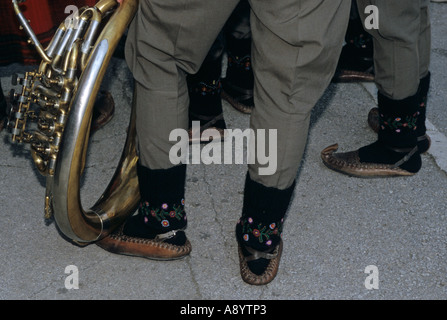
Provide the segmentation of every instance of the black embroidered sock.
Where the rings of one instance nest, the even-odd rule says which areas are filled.
[[[228,53],[226,76],[223,82],[224,91],[240,102],[247,106],[254,106],[253,94],[254,78],[251,62],[251,38],[247,39],[237,39],[230,35],[227,35],[227,55]]]
[[[364,72],[373,68],[373,37],[365,31],[362,21],[358,15],[350,18],[345,37],[346,44],[343,48],[338,63],[337,69],[351,70]]]
[[[412,151],[417,145],[417,133],[416,135],[418,112],[418,94],[402,100],[393,100],[379,93],[378,97],[379,115],[379,124],[378,140],[374,143],[359,149],[359,157],[361,162],[369,163],[392,164],[396,164]],[[421,167],[421,160],[419,152],[414,152],[405,162],[399,165],[399,167],[410,172],[414,173],[419,171]]]
[[[292,195],[295,185],[295,181],[289,188],[282,190],[270,187],[266,187],[252,180],[248,173],[245,182],[243,210],[241,217],[236,226],[236,237],[241,245],[242,251],[245,256],[249,256],[251,254],[243,247],[247,246],[256,250],[268,253],[272,252],[281,240],[281,236],[284,220]],[[268,259],[261,258],[256,260],[247,262],[248,266],[252,272],[258,275],[264,273],[269,263]]]
[[[151,225],[144,223],[144,218],[139,212],[135,215],[130,217],[126,222],[123,229],[123,233],[126,235],[139,238],[150,239],[154,239],[161,234],[160,230],[151,227]],[[181,246],[186,243],[186,235],[184,231],[178,231],[174,236],[164,240],[164,242],[172,244]]]
[[[131,236],[153,239],[158,235],[176,231],[174,236],[163,241],[178,245],[183,245],[187,239],[184,231],[177,231],[186,229],[187,223],[186,213],[184,209],[184,192],[186,172],[186,165],[182,165],[167,169],[154,170],[138,165],[137,168],[140,190],[141,199],[137,214],[127,220],[123,230],[124,234]]]
[[[187,80],[190,100],[189,111],[189,122],[191,127],[192,121],[200,121],[200,126],[206,125],[223,129],[226,129],[226,124],[222,115],[223,111],[222,109],[221,94],[222,86],[220,78],[221,74],[221,59],[211,59],[211,58],[204,61],[200,69],[196,74],[187,76]]]

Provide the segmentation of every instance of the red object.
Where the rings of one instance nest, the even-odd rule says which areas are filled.
[[[25,17],[30,20],[30,24],[36,35],[44,47],[48,45],[60,23],[61,23],[74,12],[67,9],[65,13],[67,6],[75,6],[79,8],[85,6],[92,6],[98,1],[92,0],[28,0],[19,6]],[[19,23],[12,6],[11,0],[0,0],[0,65],[4,65],[16,62],[24,64],[38,64],[41,60],[34,46],[27,43],[28,37],[24,31],[19,29]]]

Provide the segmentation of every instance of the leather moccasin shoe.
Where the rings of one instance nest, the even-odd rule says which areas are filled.
[[[194,117],[204,122],[199,128],[198,132],[193,131],[193,128],[189,128],[188,131],[189,139],[189,143],[203,143],[216,142],[220,142],[224,141],[225,137],[225,132],[226,126],[223,115],[222,113],[218,115],[209,117],[194,114]],[[207,129],[216,130],[219,134],[219,139],[213,136],[207,134],[203,134]],[[210,133],[210,131],[207,132]],[[213,139],[216,138],[216,140]]]
[[[248,247],[244,249],[250,253],[248,256],[244,255],[242,247],[240,247],[244,244],[238,243],[238,249],[240,269],[241,276],[244,282],[253,285],[264,285],[269,283],[276,277],[278,270],[283,247],[282,239],[271,253],[260,252]],[[258,275],[252,272],[247,264],[251,261],[259,259],[262,258],[270,260],[268,266],[262,274]]]
[[[253,90],[238,89],[241,91],[238,96],[235,94],[231,94],[231,92],[228,88],[227,90],[224,89],[221,94],[222,98],[228,102],[232,106],[237,110],[242,113],[247,114],[251,114],[253,110],[254,106],[254,103],[252,102]]]
[[[186,257],[191,251],[191,243],[186,238],[186,242],[182,245],[176,245],[165,242],[166,239],[175,236],[176,233],[181,231],[173,231],[160,235],[154,239],[148,239],[128,236],[123,233],[124,223],[108,236],[96,242],[97,245],[107,251],[112,253],[146,258],[154,260],[174,260]]]
[[[321,157],[325,165],[332,170],[352,176],[368,178],[369,177],[379,177],[402,176],[411,176],[415,174],[399,167],[401,163],[405,162],[407,158],[411,157],[414,152],[417,152],[417,148],[414,149],[403,158],[402,160],[395,164],[385,164],[361,162],[360,159],[358,150],[344,153],[335,153],[338,149],[338,144],[334,144],[324,149],[321,153]]]
[[[335,83],[341,83],[362,82],[374,82],[375,77],[373,72],[369,70],[363,72],[361,71],[350,70],[340,69],[341,70],[337,70],[332,80]]]

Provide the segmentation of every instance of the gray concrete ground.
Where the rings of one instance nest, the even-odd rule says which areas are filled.
[[[186,192],[189,227],[187,233],[193,247],[192,255],[182,260],[171,262],[160,262],[111,254],[94,245],[78,247],[65,240],[58,232],[54,223],[46,225],[43,218],[45,179],[34,168],[27,146],[13,145],[5,129],[0,135],[0,201],[1,205],[0,240],[0,299],[129,299],[212,300],[230,299],[241,300],[340,299],[445,299],[447,295],[447,171],[446,166],[447,102],[447,4],[432,3],[433,34],[432,61],[433,84],[429,99],[428,117],[434,139],[431,152],[423,156],[423,169],[414,177],[381,179],[359,179],[345,176],[327,169],[319,158],[321,150],[331,144],[338,142],[342,151],[352,150],[375,140],[375,136],[366,124],[366,114],[375,104],[374,87],[363,84],[331,84],[314,110],[308,144],[284,232],[285,246],[278,276],[271,284],[260,287],[248,286],[240,279],[236,243],[232,232],[241,211],[243,184],[247,165],[189,165]],[[131,100],[131,76],[124,62],[117,59],[112,62],[106,87],[113,93],[117,108],[113,121],[92,136],[81,194],[85,207],[92,205],[103,191],[115,169],[125,137]],[[224,114],[229,128],[248,128],[249,116],[240,114],[225,102]],[[6,93],[11,87],[9,79],[11,74],[26,69],[18,64],[0,68],[1,84]],[[70,274],[64,271],[71,264],[79,269],[79,289],[69,289],[64,284]],[[365,270],[370,265],[377,266],[379,289],[366,289],[365,281],[369,275]]]

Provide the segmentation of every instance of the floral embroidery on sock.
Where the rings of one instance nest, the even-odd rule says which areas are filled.
[[[198,85],[190,89],[190,92],[202,95],[203,96],[216,95],[220,95],[222,86],[220,80],[214,80],[209,83],[206,83],[202,81],[197,84]]]
[[[371,40],[369,37],[365,37],[364,33],[359,35],[356,35],[353,39],[349,40],[349,43],[353,44],[356,48],[360,48],[363,49],[367,48],[369,42],[370,44]]]
[[[420,112],[416,112],[416,113],[410,116],[402,117],[387,117],[381,113],[380,116],[381,130],[391,130],[397,133],[400,133],[403,129],[407,128],[412,130],[416,130],[417,128],[416,121],[417,123],[417,117],[419,113]]]
[[[245,69],[246,71],[250,71],[251,69],[251,57],[252,56],[248,55],[241,57],[230,55],[229,54],[228,61],[228,65],[229,67],[234,66]]]
[[[268,224],[256,223],[254,222],[253,218],[249,217],[244,219],[240,219],[238,223],[242,226],[242,236],[243,240],[247,242],[251,239],[258,240],[258,242],[267,246],[271,246],[273,242],[272,240],[272,236],[281,236],[282,232],[283,220],[282,218],[281,221]]]
[[[149,202],[145,201],[140,203],[140,211],[143,215],[143,220],[146,224],[151,222],[151,218],[153,222],[154,219],[160,223],[162,227],[167,228],[171,225],[174,220],[180,221],[182,220],[186,221],[186,214],[184,208],[184,199],[182,199],[180,205],[175,204],[170,206],[168,203],[164,203],[159,207],[151,207]]]

